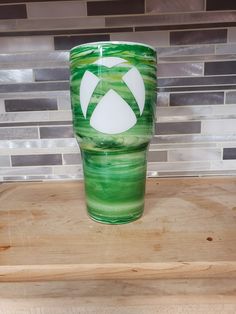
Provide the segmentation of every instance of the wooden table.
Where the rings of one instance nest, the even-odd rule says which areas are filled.
[[[149,179],[147,184],[145,212],[141,219],[126,225],[103,225],[89,219],[85,210],[83,186],[81,182],[47,182],[3,183],[0,187],[0,313],[13,313],[17,309],[24,309],[28,313],[170,313],[174,304],[173,313],[187,313],[189,305],[194,313],[194,305],[198,306],[196,313],[236,313],[236,177],[221,177],[219,178],[189,178]],[[176,306],[181,308],[178,312]]]

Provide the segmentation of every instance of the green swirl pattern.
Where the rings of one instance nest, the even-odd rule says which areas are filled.
[[[147,45],[124,42],[101,42],[81,45],[72,49],[70,54],[71,74],[70,82],[74,132],[82,153],[87,208],[89,216],[93,219],[100,222],[114,224],[126,223],[137,219],[142,215],[144,206],[145,183],[146,179],[147,151],[149,143],[154,131],[156,99],[156,51]],[[111,88],[128,103],[137,118],[137,122],[133,127],[122,133],[116,134],[106,134],[98,131],[90,126],[90,119],[97,105],[102,98]],[[132,67],[136,67],[143,79],[145,88],[145,103],[142,116],[135,98],[127,86],[121,79]],[[101,79],[94,91],[90,100],[85,119],[82,110],[80,100],[80,86],[83,75],[87,70]],[[93,63],[102,57],[118,57],[128,61],[110,68]]]

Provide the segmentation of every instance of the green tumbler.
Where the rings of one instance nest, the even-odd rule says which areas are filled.
[[[70,52],[70,65],[71,73],[70,80],[71,100],[73,116],[73,126],[75,135],[80,147],[83,165],[86,200],[88,214],[94,220],[102,223],[113,224],[121,224],[133,221],[141,217],[144,207],[144,202],[147,164],[147,153],[149,144],[154,132],[157,84],[156,79],[156,52],[154,48],[144,44],[129,42],[118,42],[98,42],[83,44],[72,48]]]

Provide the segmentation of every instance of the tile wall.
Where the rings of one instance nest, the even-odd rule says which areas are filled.
[[[189,176],[212,175],[236,175],[236,1],[228,0],[148,0],[64,1],[2,0],[0,6],[0,181],[25,180],[73,179],[82,178],[81,160],[78,146],[73,136],[71,118],[69,90],[68,50],[75,45],[93,41],[122,40],[143,42],[155,46],[159,54],[158,81],[159,92],[157,106],[156,134],[150,146],[148,170],[149,176]]]

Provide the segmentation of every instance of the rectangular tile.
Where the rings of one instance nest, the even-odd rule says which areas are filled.
[[[132,14],[140,14],[144,13],[145,9],[145,7],[144,0],[135,0],[135,4],[131,5],[130,3],[125,0],[118,0],[120,1],[115,0],[117,1],[91,1],[87,3],[87,8],[88,16],[97,15],[111,15]]]
[[[6,112],[10,112],[29,111],[36,111],[53,110],[57,110],[57,99],[53,98],[34,98],[30,99],[6,99],[5,102],[5,108]]]
[[[61,2],[57,1],[53,1],[51,2],[46,2],[42,4],[41,2],[32,3],[28,3],[27,6],[27,10],[28,18],[64,18],[80,16],[86,16],[87,11],[86,7],[86,3],[83,1],[67,1]]]
[[[33,71],[30,69],[26,69],[14,70],[10,69],[8,70],[0,70],[0,84],[9,83],[13,83],[18,82],[16,83],[32,82],[33,80]]]
[[[1,5],[0,8],[0,19],[18,19],[27,18],[26,5],[24,4],[20,4],[16,5]]]
[[[215,30],[204,30],[198,31],[200,30],[188,31],[182,31],[170,32],[170,44],[173,45],[180,45],[201,44],[208,44],[221,43],[225,43],[227,40],[227,30],[225,29],[217,29]]]
[[[161,92],[157,94],[157,106],[161,107],[165,107],[169,105],[169,93],[163,93]]]
[[[163,29],[161,26],[164,26],[164,29],[177,29],[175,28],[181,26],[181,28],[186,27],[190,29],[194,27],[201,28],[204,23],[204,28],[210,28],[212,24],[215,27],[226,27],[225,23],[226,24],[232,23],[234,26],[236,15],[236,11],[227,11],[215,12],[211,12],[201,12],[179,13],[168,13],[144,15],[120,16],[113,16],[105,18],[105,25],[108,27],[116,27],[120,26],[124,27],[129,26],[154,26],[154,28],[146,28],[146,30],[155,30],[159,29]],[[141,30],[140,28],[137,29]]]
[[[7,156],[2,155],[1,157],[0,155],[0,168],[3,167],[9,167],[11,165],[10,162],[10,158],[11,157]]]
[[[63,154],[63,165],[73,165],[80,164],[82,163],[81,158],[81,154],[79,153],[75,154]]]
[[[236,61],[223,61],[219,62],[206,62],[205,65],[205,75],[215,75],[232,74],[236,74]]]
[[[211,135],[224,135],[228,134],[232,135],[236,135],[236,119],[227,119],[223,120],[206,120],[202,121],[202,134]]]
[[[27,92],[31,92],[36,91],[34,92],[47,91],[65,91],[69,90],[69,82],[53,82],[47,83],[41,82],[43,83],[38,82],[40,83],[33,83],[11,84],[0,84],[0,93],[12,93]]]
[[[206,10],[215,10],[213,11],[220,10],[236,10],[236,4],[235,0],[223,0],[225,1],[219,0],[206,0]]]
[[[37,139],[38,137],[38,128],[34,127],[28,127],[23,128],[19,127],[20,128],[14,128],[10,127],[12,128],[0,128],[0,139],[3,140],[8,140],[27,139]]]
[[[234,75],[226,76],[222,75],[218,76],[195,77],[183,77],[185,78],[178,77],[176,78],[170,75],[169,76],[171,77],[165,78],[159,78],[158,81],[158,86],[160,87],[181,86],[192,86],[197,85],[201,86],[212,85],[217,86],[215,85],[231,84],[235,84],[236,86],[236,76]]]
[[[153,137],[152,142],[153,144],[157,143],[161,145],[165,144],[166,145],[173,144],[177,144],[182,143],[180,144],[193,143],[211,143],[224,143],[235,142],[236,140],[236,134],[188,134],[184,135],[180,134],[182,135],[157,135]]]
[[[40,138],[44,139],[57,138],[70,138],[74,137],[74,136],[73,132],[72,127],[66,126],[62,126],[60,127],[40,127]]]
[[[236,60],[236,54],[228,54],[216,55],[210,54],[212,55],[205,55],[199,56],[201,55],[185,56],[172,56],[168,57],[162,56],[164,57],[159,57],[159,63],[168,62],[195,62],[214,61],[222,61]]]
[[[49,68],[47,69],[35,69],[34,72],[35,77],[35,81],[58,81],[69,80],[70,73],[69,68]]]
[[[178,87],[180,86],[163,87],[159,87],[158,90],[160,92],[169,92],[173,93],[180,92],[189,92],[200,91],[198,92],[209,91],[227,90],[231,90],[235,89],[235,83],[233,84],[212,85],[192,86],[184,86]]]
[[[69,177],[74,179],[77,178],[82,178],[83,176],[82,166],[81,164],[79,165],[73,165],[55,166],[53,168],[53,174],[56,175],[66,175],[69,179]]]
[[[214,46],[210,45],[202,45],[196,46],[198,45],[194,46],[185,46],[167,47],[163,47],[157,48],[158,57],[162,57],[181,56],[186,56],[205,55],[214,54],[215,50],[214,51]]]
[[[148,165],[148,172],[150,172],[157,171],[155,172],[164,171],[184,171],[191,170],[189,171],[200,170],[209,170],[210,168],[210,161],[202,161],[198,162],[194,161],[189,161],[183,162],[185,161],[181,162],[170,162],[152,163]],[[158,175],[158,173],[155,174]]]
[[[225,160],[236,159],[236,149],[235,147],[233,148],[224,148],[223,151],[223,159]]]
[[[33,36],[31,37],[24,36],[20,37],[0,37],[0,53],[10,53],[36,51],[47,51],[54,50],[53,39],[53,37],[47,36]]]
[[[156,114],[157,118],[157,122],[164,122],[181,121],[198,120],[221,119],[229,119],[236,118],[236,105],[207,105],[201,106],[184,106],[178,107],[180,106],[164,107],[157,107],[157,112]]]
[[[228,42],[231,43],[231,42],[236,43],[236,27],[232,27],[228,29]]]
[[[51,174],[52,174],[52,167],[41,167],[37,166],[35,167],[12,167],[0,168],[0,175],[7,176],[11,176],[24,175],[22,176],[32,175]]]
[[[119,33],[115,33],[110,35],[110,39],[116,41],[116,40],[140,42],[145,43],[151,45],[155,47],[159,46],[168,45],[169,43],[169,36],[168,32],[164,31],[156,31],[152,32],[135,32]]]
[[[148,156],[148,162],[166,162],[167,160],[167,151],[150,151],[149,149]]]
[[[58,99],[58,106],[59,110],[69,110],[71,109],[71,105],[70,94],[66,92],[64,94],[59,96]]]
[[[199,76],[203,75],[203,67],[204,67],[203,63],[161,63],[163,64],[159,64],[157,72],[158,77],[166,77],[191,76]]]
[[[223,54],[235,54],[236,52],[236,44],[218,44],[220,45],[216,45],[215,49],[215,53],[218,55]]]
[[[25,32],[32,31],[38,32],[43,31],[53,30],[57,31],[65,29],[75,30],[82,29],[87,29],[105,27],[105,17],[83,17],[67,18],[45,18],[42,22],[42,19],[27,19],[17,20],[17,28],[10,24],[4,21],[2,25],[4,27],[8,27],[7,31],[16,31],[20,32],[25,31]],[[1,26],[0,29],[1,31]]]
[[[0,143],[0,149],[4,150],[5,149],[10,149],[14,150],[17,149],[23,151],[27,148],[31,150],[36,149],[53,149],[56,151],[66,147],[73,149],[77,149],[77,154],[79,150],[78,145],[75,138],[65,138],[63,139],[24,139],[26,140],[19,139],[10,141],[6,140],[1,140]]]
[[[91,35],[71,36],[62,36],[54,37],[54,40],[55,50],[67,50],[77,45],[86,43],[90,42],[103,41],[108,41],[110,40],[110,36],[105,34],[101,35],[97,34],[99,35]]]
[[[157,123],[155,127],[155,134],[159,135],[170,134],[183,134],[196,133],[200,133],[201,131],[201,122],[199,121],[196,121],[192,122],[171,122],[161,123]]]
[[[35,166],[54,165],[61,165],[62,163],[62,158],[61,154],[38,154],[36,155],[15,155],[11,156],[11,160],[12,164],[13,167],[24,166]]]
[[[220,160],[221,158],[221,149],[206,149],[198,148],[194,149],[192,148],[190,149],[181,149],[169,150],[168,153],[168,161],[172,162],[177,161],[175,162],[182,161],[198,161],[203,160],[201,161],[216,160]]]
[[[166,1],[154,0],[146,0],[146,12],[151,14],[165,12],[184,12],[199,11],[203,11],[204,9],[204,1],[202,0],[183,0],[179,1],[173,0]]]
[[[236,91],[229,91],[231,92],[226,92],[226,104],[236,104]]]
[[[204,105],[223,104],[224,102],[224,92],[199,92],[195,93],[175,93],[170,94],[170,106],[185,106],[200,105]]]

